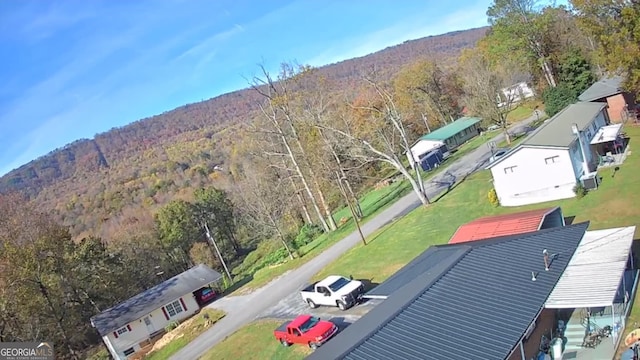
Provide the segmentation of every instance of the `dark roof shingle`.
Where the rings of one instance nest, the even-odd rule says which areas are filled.
[[[449,264],[442,262],[437,266],[440,272],[430,271],[420,275],[389,297],[312,354],[307,359],[393,360],[424,359],[506,359],[540,310],[566,267],[588,227],[587,222],[570,226],[553,228],[530,233],[484,240],[456,245],[444,245],[439,247],[455,247],[464,252],[459,258],[451,257]],[[555,255],[549,271],[545,271],[542,255],[543,248]],[[538,273],[536,281],[531,280],[532,272]]]
[[[221,279],[221,274],[202,264],[200,264],[165,281],[99,314],[92,317],[91,322],[101,335],[103,335],[120,328],[183,296]]]
[[[622,92],[622,84],[623,78],[619,76],[610,77],[604,78],[600,80],[593,84],[582,93],[578,98],[581,101],[593,101],[605,98]]]

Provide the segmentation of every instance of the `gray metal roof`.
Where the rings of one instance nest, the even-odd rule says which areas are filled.
[[[580,130],[585,130],[598,114],[607,106],[606,103],[601,103],[579,102],[568,106],[546,122],[537,129],[522,142],[522,146],[534,146],[557,147],[567,148],[576,140],[576,136],[572,133],[572,124],[577,124]]]
[[[414,359],[487,359],[498,360],[507,358],[518,343],[543,306],[585,233],[589,222],[549,229],[530,233],[477,241],[458,245],[443,245],[439,248],[452,247],[465,250],[459,258],[453,256],[437,265],[439,272],[429,271],[419,276],[393,294],[312,354],[307,359],[399,360]],[[549,271],[545,271],[542,252],[546,248],[553,258]],[[531,280],[532,272],[538,273],[536,281]]]
[[[371,298],[386,298],[405,285],[427,272],[436,272],[441,271],[438,265],[445,264],[451,264],[452,260],[456,260],[466,253],[466,249],[454,247],[440,247],[432,246],[386,280],[365,294],[364,297]]]
[[[610,77],[604,78],[598,81],[585,90],[578,98],[581,101],[593,101],[605,98],[622,92],[622,87],[623,78],[619,76]]]
[[[200,264],[165,281],[91,318],[91,322],[101,335],[103,335],[120,328],[133,321],[139,319],[157,309],[183,296],[221,279],[221,274],[202,264]]]

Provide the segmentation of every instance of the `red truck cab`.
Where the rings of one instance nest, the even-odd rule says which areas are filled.
[[[289,346],[294,343],[305,344],[314,349],[322,345],[335,335],[338,331],[338,327],[330,321],[324,321],[317,317],[309,315],[301,315],[292,321],[284,323],[274,331],[275,338],[284,346]]]

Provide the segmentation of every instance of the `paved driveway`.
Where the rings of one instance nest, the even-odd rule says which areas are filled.
[[[294,299],[300,289],[318,272],[361,241],[357,232],[353,232],[299,268],[290,271],[275,279],[268,284],[246,295],[224,297],[208,306],[221,309],[228,313],[225,317],[174,355],[170,360],[198,359],[209,349],[243,326],[255,320],[272,314],[279,315],[293,314],[298,305]],[[425,186],[428,197],[432,199],[452,186],[456,181],[485,166],[491,154],[488,146],[482,146],[474,151],[449,164],[444,171],[431,178]],[[413,192],[400,199],[362,226],[363,235],[368,236],[381,227],[403,216],[421,204]],[[522,122],[515,125],[509,130],[513,133],[525,131],[528,125],[537,119],[534,115]],[[491,140],[497,143],[503,140],[503,134],[499,134]]]

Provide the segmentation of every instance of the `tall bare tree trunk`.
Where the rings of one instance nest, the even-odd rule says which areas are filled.
[[[284,134],[279,124],[276,125],[276,126],[284,146],[297,174],[298,174],[305,190],[320,221],[325,232],[332,231],[323,216],[317,201],[301,168],[299,164],[298,160],[292,150],[288,140]],[[297,140],[297,136],[295,139]]]
[[[330,232],[338,229],[322,190],[317,180],[317,177],[313,168],[309,161],[305,151],[301,143],[294,124],[292,119],[288,113],[285,116],[289,125],[294,140],[300,152],[302,160],[305,164],[318,194],[319,200],[322,207],[326,215],[329,222],[328,224]],[[323,222],[325,222],[323,218]]]
[[[338,178],[339,184],[342,184],[341,179],[345,180],[344,181],[344,186],[346,190],[348,196],[346,200],[349,201],[349,196],[355,205],[354,207],[359,218],[363,218],[363,213],[360,205],[359,200],[355,194],[348,180],[340,159],[334,148],[322,129],[318,129],[319,132],[325,144],[330,151],[332,155],[336,162],[338,169],[340,178]]]
[[[293,192],[294,191],[302,212],[305,223],[310,224],[314,224],[312,219],[305,201],[303,196],[298,189],[296,184],[289,170],[287,170],[287,175],[290,181]],[[283,167],[286,168],[286,163],[284,159],[282,159]]]

